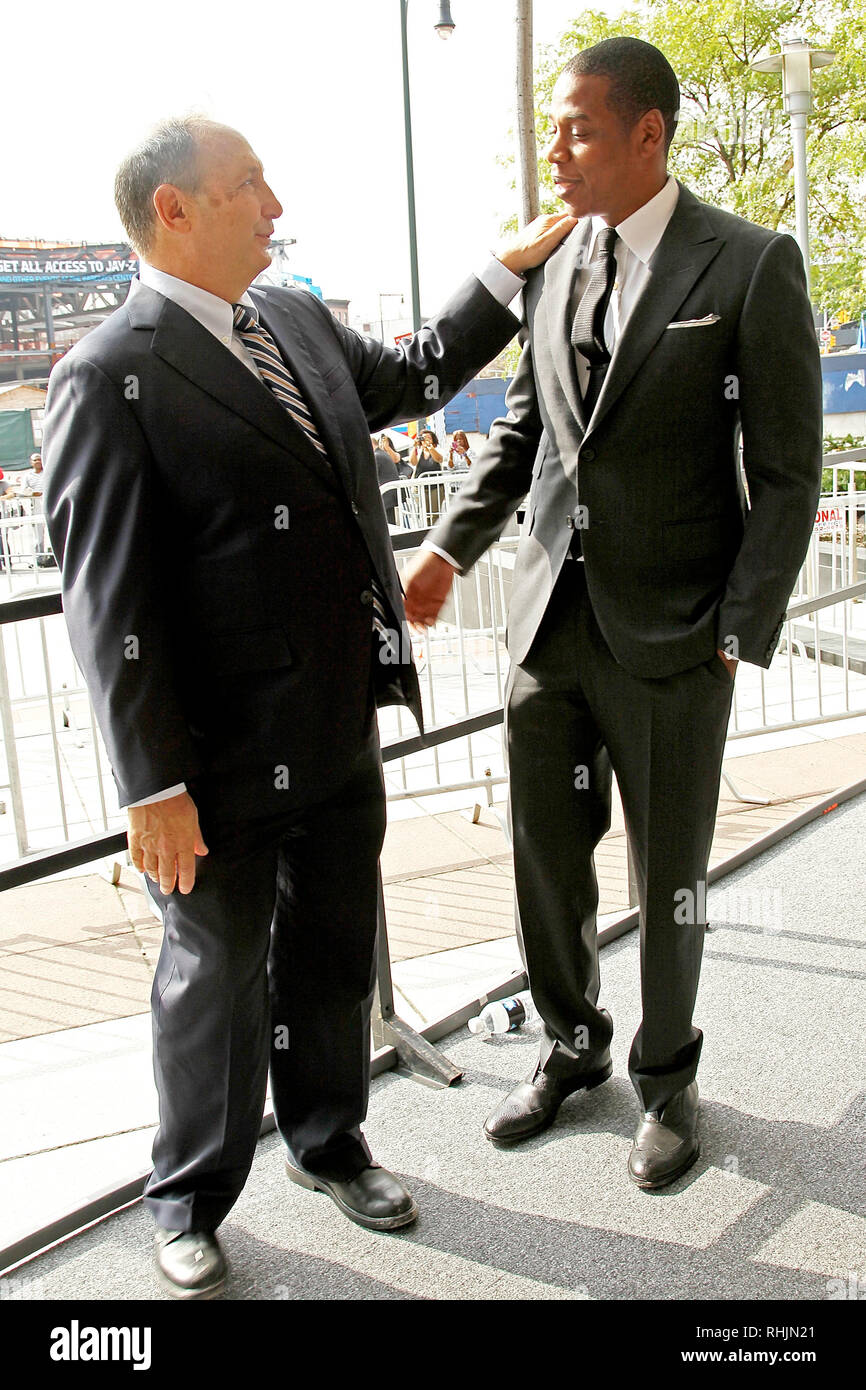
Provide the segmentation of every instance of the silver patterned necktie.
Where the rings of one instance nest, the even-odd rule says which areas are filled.
[[[576,311],[571,334],[571,343],[586,359],[590,371],[583,398],[587,416],[591,414],[603,384],[611,357],[604,338],[604,321],[613,290],[616,272],[615,246],[619,236],[615,228],[609,226],[602,229],[597,236],[595,253],[591,263],[589,279]]]
[[[587,360],[588,375],[583,395],[583,403],[587,418],[591,417],[611,360],[604,336],[604,322],[613,289],[616,271],[614,248],[619,235],[613,227],[605,227],[598,234],[588,280],[575,312],[570,338],[572,346]],[[576,560],[582,553],[582,539],[579,529],[574,529],[569,548],[569,555]]]
[[[300,427],[318,452],[326,459],[327,450],[319,434],[311,413],[288,366],[282,357],[276,343],[264,325],[260,324],[254,310],[242,304],[234,304],[233,320],[234,326],[255,363],[263,382]],[[371,578],[373,627],[383,641],[389,642],[390,638],[386,624],[386,616],[382,592],[375,578]]]

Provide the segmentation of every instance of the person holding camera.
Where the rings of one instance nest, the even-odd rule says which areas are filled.
[[[437,472],[441,470],[443,462],[443,457],[438,448],[438,436],[431,430],[422,430],[410,454],[410,462],[413,468],[413,476],[417,478],[423,474]]]
[[[466,433],[460,429],[453,434],[449,457],[448,467],[460,471],[467,471],[473,461]]]
[[[413,468],[413,478],[417,479],[426,474],[440,473],[444,466],[443,456],[438,449],[438,436],[431,430],[427,429],[420,432],[410,454],[410,462]],[[439,519],[444,503],[444,486],[426,483],[420,490],[424,525],[432,525]]]

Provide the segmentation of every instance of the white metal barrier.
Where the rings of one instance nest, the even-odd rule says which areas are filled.
[[[120,818],[114,786],[89,697],[72,653],[62,614],[0,625],[0,718],[4,766],[0,788],[0,863],[110,828]],[[15,597],[29,597],[19,591]]]
[[[386,514],[393,517],[393,525],[402,530],[427,529],[438,521],[440,515],[469,476],[469,470],[448,470],[423,474],[419,477],[403,479],[383,485],[380,489]]]
[[[55,568],[53,583],[56,587],[56,572],[47,531],[41,509],[41,499],[29,497],[18,498],[0,501],[0,569],[6,578],[6,589],[11,592],[14,588],[13,576],[28,572],[37,572],[42,568]]]
[[[0,767],[0,863],[89,834],[119,828],[123,820],[87,693],[71,653],[63,618],[59,615],[8,624],[0,628],[0,702],[5,768]],[[737,674],[729,740],[866,715],[866,543],[856,543],[866,519],[866,492],[853,495],[835,493],[844,514],[835,530],[816,529],[789,608],[779,650],[769,672],[741,663]],[[488,551],[468,575],[458,579],[437,626],[414,640],[427,728],[432,730],[503,707],[508,665],[504,638],[517,543],[516,526]],[[489,800],[493,786],[506,780],[500,727],[490,727],[390,762],[386,770],[388,796],[394,800],[485,786]],[[427,494],[440,485],[451,496],[461,485],[461,479],[430,475],[398,485],[417,519],[429,507]],[[396,742],[417,732],[410,716],[398,706],[380,711],[382,743]],[[57,587],[57,570],[31,572],[32,581],[48,580]],[[397,552],[401,568],[414,551]],[[7,519],[10,526],[31,521],[27,516]]]

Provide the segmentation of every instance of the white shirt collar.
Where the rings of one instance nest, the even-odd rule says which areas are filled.
[[[210,292],[152,266],[141,259],[138,280],[132,280],[131,293],[137,292],[138,283],[148,286],[180,306],[216,337],[222,341],[230,340],[233,329],[233,305]],[[255,305],[246,291],[238,301],[255,312]]]
[[[616,226],[619,238],[638,260],[647,265],[658,246],[676,207],[680,186],[670,174],[663,188],[643,205]],[[592,256],[596,238],[600,231],[608,225],[602,217],[593,217],[592,222],[588,255]]]

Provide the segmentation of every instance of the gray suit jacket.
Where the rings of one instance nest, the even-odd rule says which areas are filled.
[[[702,203],[681,184],[677,206],[651,263],[651,277],[618,342],[591,420],[585,418],[570,335],[575,283],[590,224],[585,219],[540,270],[531,273],[525,297],[527,328],[521,361],[506,398],[508,416],[494,423],[487,446],[460,495],[430,537],[465,569],[476,562],[529,491],[527,518],[519,545],[508,623],[509,651],[519,663],[529,651],[572,538],[572,527],[581,525],[587,584],[599,625],[617,661],[636,676],[663,677],[708,659],[718,646],[766,668],[775,650],[784,612],[808,543],[820,488],[822,440],[821,363],[796,242]],[[740,433],[749,497],[745,498],[737,465]]]

